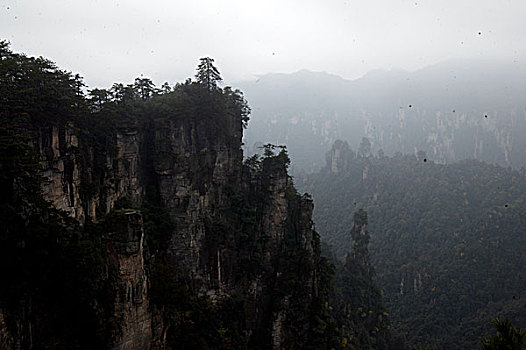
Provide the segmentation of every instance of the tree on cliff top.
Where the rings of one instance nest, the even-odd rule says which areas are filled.
[[[195,76],[198,83],[204,85],[209,92],[217,87],[217,83],[223,81],[217,68],[213,65],[214,59],[208,57],[200,58],[200,63],[197,68],[197,72]]]

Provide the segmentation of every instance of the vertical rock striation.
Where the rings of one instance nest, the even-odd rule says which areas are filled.
[[[44,197],[56,208],[67,213],[80,228],[95,225],[100,231],[104,246],[104,300],[95,300],[94,307],[104,316],[100,331],[108,335],[109,348],[121,350],[177,347],[179,327],[193,324],[194,307],[206,299],[208,317],[220,320],[210,329],[196,329],[202,333],[213,333],[208,342],[220,341],[225,347],[237,340],[239,347],[285,349],[307,348],[317,338],[311,308],[324,297],[318,291],[318,271],[320,264],[319,240],[311,219],[313,205],[311,199],[297,193],[287,172],[289,161],[286,152],[265,154],[254,169],[244,164],[241,148],[242,117],[226,108],[220,113],[196,104],[194,109],[202,111],[159,116],[160,111],[147,109],[142,117],[113,123],[109,131],[88,130],[70,121],[35,126],[31,133],[42,169]],[[166,212],[172,224],[167,237],[161,237],[164,246],[154,240],[151,221],[148,232],[140,210],[149,206]],[[152,279],[156,264],[163,263],[174,283],[167,293],[182,290],[190,301],[178,295],[174,297],[164,295],[152,303],[151,290],[166,282]],[[0,346],[12,350],[14,344],[8,332],[1,329]],[[231,320],[220,318],[230,309],[237,315]],[[5,322],[0,313],[0,325]]]
[[[145,272],[144,253],[144,237],[142,217],[139,212],[132,210],[116,211],[105,223],[108,231],[106,235],[106,243],[108,255],[108,270],[114,291],[113,316],[119,326],[113,340],[113,348],[117,350],[137,350],[149,348],[152,340],[152,315],[149,307],[148,292],[148,280]]]

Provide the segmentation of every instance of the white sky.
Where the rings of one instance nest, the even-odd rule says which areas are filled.
[[[173,83],[193,77],[199,58],[205,56],[213,57],[224,79],[228,82],[252,79],[261,74],[272,72],[291,72],[303,69],[332,72],[346,78],[356,78],[371,70],[397,68],[413,70],[450,58],[497,58],[509,64],[524,64],[526,60],[526,0],[216,0],[0,0],[0,38],[9,40],[14,51],[51,59],[64,69],[80,73],[90,87],[109,87],[115,82],[129,83],[142,74],[153,79],[158,86],[165,81]]]

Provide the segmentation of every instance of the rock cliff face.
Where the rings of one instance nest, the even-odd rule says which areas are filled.
[[[58,209],[68,212],[71,217],[79,220],[84,221],[85,217],[84,209],[81,205],[79,193],[80,181],[79,170],[74,151],[78,146],[78,141],[77,137],[73,132],[72,125],[67,125],[61,128],[54,126],[49,127],[38,130],[36,137],[37,151],[40,155],[40,159],[43,170],[42,174],[47,180],[43,189],[45,197]]]
[[[109,347],[120,350],[131,349],[170,348],[170,335],[193,311],[183,310],[182,316],[172,317],[158,299],[155,306],[151,299],[151,290],[159,281],[152,281],[152,271],[162,255],[175,281],[196,298],[210,301],[212,313],[233,300],[242,300],[235,311],[241,314],[238,328],[243,345],[238,347],[285,349],[303,348],[312,340],[311,306],[321,298],[318,288],[319,241],[311,220],[313,206],[310,198],[298,195],[287,172],[288,159],[285,153],[267,155],[253,168],[244,165],[241,148],[242,119],[235,115],[219,115],[216,121],[191,113],[186,116],[152,118],[118,125],[101,141],[94,141],[87,131],[72,122],[38,125],[31,133],[46,182],[43,187],[43,195],[56,208],[66,212],[81,228],[89,223],[102,228],[104,245],[104,277],[106,300],[96,302],[100,313],[106,314],[102,332],[109,332]],[[153,203],[167,213],[172,224],[165,246],[155,247],[145,232],[141,208]],[[12,349],[16,343],[6,327],[0,329],[0,348]],[[225,344],[232,342],[233,326],[223,320],[218,333]],[[0,325],[6,323],[0,312]]]
[[[3,311],[0,308],[0,345],[2,348],[9,349],[14,348],[14,346],[12,336],[8,330]]]
[[[142,217],[139,212],[133,210],[117,211],[111,220],[107,220],[106,225],[108,232],[106,236],[106,244],[108,255],[108,268],[114,291],[113,313],[119,326],[113,340],[113,348],[120,350],[148,349],[152,341],[152,315],[149,307],[148,292],[148,281],[145,270],[144,255],[144,237]]]
[[[171,238],[169,249],[179,266],[183,268],[184,274],[198,280],[203,291],[219,286],[221,282],[219,278],[221,271],[212,266],[204,266],[203,249],[202,245],[206,235],[208,219],[220,216],[229,206],[227,187],[239,186],[242,160],[240,145],[242,132],[240,119],[237,123],[227,123],[226,128],[231,124],[236,126],[213,134],[206,124],[190,120],[171,120],[165,124],[156,126],[152,139],[155,151],[153,162],[153,173],[157,180],[157,186],[161,203],[169,212],[175,224],[175,231]],[[213,259],[217,259],[216,265],[220,265],[221,253],[213,253]],[[213,279],[218,280],[214,284]]]
[[[0,341],[1,349],[56,349],[111,348],[115,349],[212,348],[266,349],[321,348],[327,339],[327,283],[319,283],[322,268],[330,276],[330,267],[319,255],[319,240],[311,221],[312,204],[310,198],[298,195],[287,172],[290,161],[286,151],[265,145],[265,155],[244,161],[241,149],[242,130],[251,110],[241,92],[228,87],[220,88],[206,79],[210,69],[200,64],[196,80],[158,90],[148,78],[137,78],[132,85],[114,84],[111,89],[94,89],[84,96],[80,77],[58,69],[53,62],[10,52],[8,43],[0,41],[0,237]]]
[[[83,223],[87,217],[95,220],[99,216],[108,213],[114,206],[116,201],[121,198],[129,198],[134,204],[141,203],[143,193],[140,164],[141,160],[140,147],[141,135],[139,130],[125,128],[116,132],[107,149],[102,150],[93,148],[89,143],[79,147],[79,141],[73,124],[68,123],[61,126],[51,126],[38,129],[35,133],[36,150],[40,155],[41,165],[43,169],[42,175],[47,179],[43,189],[46,199],[52,202],[55,208],[66,211],[73,218]],[[92,164],[95,156],[104,158],[104,172],[96,174],[92,166],[78,160],[82,152],[85,160]]]

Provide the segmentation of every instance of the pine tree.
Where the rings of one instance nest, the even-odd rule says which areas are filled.
[[[213,89],[217,88],[217,83],[223,81],[217,68],[213,65],[214,59],[208,57],[200,58],[200,63],[197,68],[197,72],[195,76],[197,82],[205,87],[208,91],[212,91]]]
[[[522,329],[518,327],[513,326],[509,320],[502,317],[499,319],[493,319],[494,326],[498,334],[485,337],[482,341],[482,350],[522,350],[526,339],[526,329]]]
[[[137,77],[134,82],[133,86],[136,94],[143,100],[147,100],[158,92],[157,87],[156,89],[155,85],[151,79],[147,78],[143,78]]]

